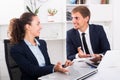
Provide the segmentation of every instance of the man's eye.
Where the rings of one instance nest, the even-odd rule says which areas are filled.
[[[80,18],[78,17],[72,17],[72,19],[74,19],[78,20]]]
[[[78,18],[80,17],[75,17],[76,20],[80,19]]]

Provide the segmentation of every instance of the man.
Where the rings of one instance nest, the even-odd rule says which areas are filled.
[[[88,8],[84,6],[78,6],[74,8],[71,13],[73,25],[74,25],[74,28],[73,28],[68,31],[67,32],[67,58],[70,60],[72,60],[76,58],[87,58],[92,56],[92,58],[93,56],[95,61],[100,61],[107,50],[110,50],[110,45],[107,38],[106,34],[103,28],[104,27],[100,25],[90,24],[89,25],[90,16],[90,12]],[[86,51],[86,46],[89,49],[87,50]],[[84,37],[82,36],[83,34],[84,36]],[[86,40],[86,44],[85,42]]]

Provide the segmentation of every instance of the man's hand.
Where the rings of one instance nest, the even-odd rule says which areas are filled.
[[[100,54],[93,54],[93,58],[91,59],[89,59],[95,63],[98,63],[98,61],[101,61],[102,57]]]
[[[81,47],[78,47],[77,51],[78,49],[78,55],[80,58],[84,58],[91,57],[91,55],[89,54],[85,54],[81,49]]]
[[[67,59],[64,65],[64,67],[67,67],[72,65],[74,63],[72,61],[68,60]]]

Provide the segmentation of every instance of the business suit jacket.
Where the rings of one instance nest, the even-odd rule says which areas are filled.
[[[39,66],[39,65],[35,57],[32,52],[24,41],[23,39],[21,42],[17,44],[12,47],[10,52],[11,54],[11,55],[16,62],[20,68],[22,72],[22,75],[21,80],[37,80],[38,77],[48,74],[53,72],[53,67],[55,66],[51,64],[48,54],[46,44],[47,43],[43,40],[38,40],[38,41],[40,44],[39,48],[41,51],[45,59],[45,64],[47,65],[43,67]]]
[[[110,45],[107,38],[106,34],[102,26],[100,25],[96,25],[92,24],[90,25],[89,26],[89,30],[90,38],[92,49],[94,53],[101,53],[106,54],[104,53],[108,50],[110,50]],[[67,58],[71,60],[73,60],[74,59],[76,54],[78,53],[77,48],[81,46],[82,46],[82,45],[79,32],[73,28],[67,31],[67,41],[66,39],[67,43]]]

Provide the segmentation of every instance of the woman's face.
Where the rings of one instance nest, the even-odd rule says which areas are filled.
[[[30,26],[29,28],[30,34],[34,37],[38,37],[40,34],[40,30],[42,29],[39,18],[37,17],[39,16],[34,16]]]

